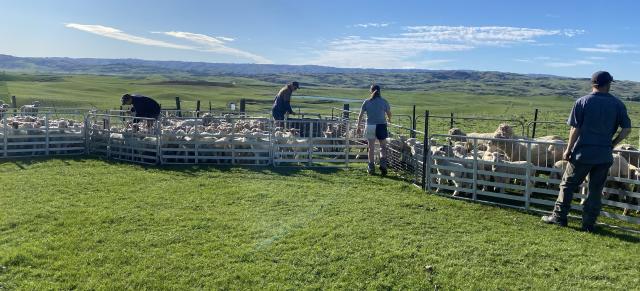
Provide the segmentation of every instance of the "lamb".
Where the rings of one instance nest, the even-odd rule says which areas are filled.
[[[507,161],[505,154],[499,154],[494,153],[493,158],[492,172],[497,173],[513,175],[520,176],[525,176],[525,179],[518,179],[520,185],[524,186],[529,178],[531,178],[526,176],[527,167],[531,167],[534,165],[532,163],[525,161]],[[497,183],[506,184],[510,184],[512,178],[494,175],[494,181]],[[500,187],[500,193],[504,193],[504,187]],[[529,175],[534,176],[534,172],[532,169]]]
[[[562,156],[564,145],[560,144],[553,144],[547,145],[545,144],[531,143],[531,161],[535,166],[542,167],[552,167],[555,162],[562,159]],[[509,140],[500,140],[506,137],[498,135],[495,140],[490,141],[490,146],[494,146],[499,150],[505,153],[510,161],[527,161],[527,152],[528,144],[524,142]]]
[[[562,177],[564,173],[569,162],[565,160],[560,160],[556,162],[555,162],[553,166],[553,169],[550,174],[549,177],[550,180],[561,180]],[[552,188],[558,189],[560,187],[554,187],[552,182],[548,181],[547,184],[547,188],[551,189]]]
[[[460,193],[459,188],[466,188],[467,183],[457,180],[467,178],[467,169],[460,163],[453,162],[448,160],[441,159],[437,157],[446,157],[447,153],[440,151],[436,151],[434,154],[434,163],[437,167],[437,174],[443,176],[449,176],[454,179],[451,180],[456,188],[452,195],[457,197]],[[445,184],[449,184],[445,178],[437,178],[435,182],[439,185]],[[453,170],[449,169],[443,169],[438,167],[444,167],[453,168]],[[439,187],[436,190],[437,194],[441,191]]]

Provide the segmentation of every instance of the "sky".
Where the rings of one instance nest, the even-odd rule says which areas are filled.
[[[66,1],[0,0],[0,53],[23,57],[133,58],[151,60],[199,61],[203,62],[320,65],[339,67],[378,68],[457,69],[557,75],[588,78],[596,70],[608,70],[616,79],[640,81],[640,1],[623,0],[619,1],[513,1],[432,1],[286,0],[180,1],[154,0]]]

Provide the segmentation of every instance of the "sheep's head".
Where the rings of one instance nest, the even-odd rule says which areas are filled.
[[[467,136],[466,135],[460,128],[451,128],[450,130],[449,128],[448,135]]]
[[[495,132],[494,132],[496,136],[498,135],[503,136],[503,137],[508,139],[513,138],[514,135],[513,128],[509,125],[505,123],[503,123],[499,125]]]

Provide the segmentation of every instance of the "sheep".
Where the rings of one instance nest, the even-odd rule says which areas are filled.
[[[35,101],[30,105],[24,105],[20,107],[20,109],[21,115],[26,116],[35,116],[37,115],[40,104],[40,102],[39,101]]]
[[[619,154],[625,158],[631,165],[638,167],[640,167],[640,152],[637,147],[635,147],[629,144],[619,144],[621,145],[617,145],[614,149]]]
[[[449,176],[453,178],[452,181],[456,189],[451,196],[458,196],[460,193],[459,188],[466,188],[467,183],[457,180],[467,178],[467,169],[461,163],[451,162],[453,161],[437,158],[440,157],[445,157],[448,155],[443,151],[436,151],[434,154],[434,164],[438,167],[445,167],[454,168],[454,170],[437,168],[437,174],[443,176]],[[439,186],[445,183],[448,185],[447,179],[443,178],[437,178],[436,182]],[[441,191],[439,187],[436,190],[437,194]]]
[[[562,159],[563,145],[559,144],[553,144],[547,145],[545,144],[531,143],[531,158],[530,162],[539,167],[552,167],[555,162]],[[495,147],[500,151],[505,153],[510,161],[527,161],[527,149],[529,145],[525,142],[514,140],[509,140],[502,136],[497,134],[496,139],[489,141],[490,146]]]
[[[3,118],[4,117],[4,113],[7,112],[10,107],[10,105],[8,104],[0,103],[0,118]]]
[[[560,160],[556,162],[555,162],[552,168],[553,168],[549,176],[549,179],[557,180],[561,180],[565,170],[569,162],[566,160]],[[553,188],[558,189],[558,187],[553,187],[553,182],[552,184],[549,180],[547,183],[547,188],[549,189]]]
[[[466,141],[466,138],[463,137],[468,136],[459,128],[451,128],[450,130],[449,128],[448,134],[450,137],[447,137],[447,141],[449,142]],[[462,136],[460,137],[451,137],[452,136]]]
[[[505,154],[495,153],[494,152],[493,157],[492,173],[497,173],[513,175],[520,176],[525,176],[525,178],[523,179],[518,179],[520,185],[524,186],[527,181],[526,179],[530,179],[530,177],[526,175],[527,169],[528,167],[532,167],[534,165],[532,163],[525,161],[507,161]],[[496,183],[506,184],[510,184],[512,178],[505,177],[494,175],[493,178]],[[500,193],[504,193],[505,191],[504,187],[500,187]],[[534,176],[532,169],[529,176]]]

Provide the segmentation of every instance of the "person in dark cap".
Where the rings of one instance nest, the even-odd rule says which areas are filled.
[[[299,89],[299,83],[294,81],[288,84],[281,89],[275,97],[274,102],[272,108],[272,115],[275,120],[284,120],[286,114],[294,114],[290,103],[291,99],[292,93],[298,89]]]
[[[145,96],[137,95],[124,94],[121,99],[123,105],[130,105],[132,106],[131,110],[134,117],[150,118],[157,119],[160,114],[161,108],[160,104],[153,99]],[[140,119],[134,119],[134,123],[140,122]]]
[[[567,227],[567,216],[571,208],[571,203],[574,193],[584,181],[586,176],[589,175],[588,194],[583,206],[582,231],[592,232],[601,208],[601,194],[611,166],[613,162],[612,150],[619,143],[631,132],[631,123],[624,103],[616,97],[609,93],[614,78],[607,72],[599,71],[593,74],[591,79],[592,89],[591,93],[578,99],[575,103],[571,112],[567,123],[571,126],[568,145],[563,155],[563,159],[569,162],[562,178],[559,194],[552,214],[542,217],[543,222]],[[619,127],[622,128],[617,136],[613,138]]]

